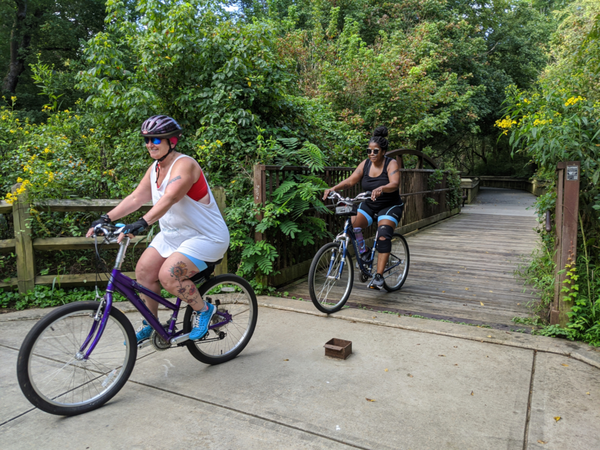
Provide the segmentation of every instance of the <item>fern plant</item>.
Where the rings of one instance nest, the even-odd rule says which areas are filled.
[[[325,154],[315,144],[292,137],[286,138],[280,137],[276,139],[260,140],[259,145],[266,162],[274,162],[278,165],[300,165],[308,168],[311,174],[292,174],[274,191],[271,199],[263,206],[256,206],[250,196],[243,205],[228,208],[227,219],[231,234],[230,252],[236,252],[239,258],[238,274],[248,279],[253,279],[252,284],[257,291],[267,290],[267,276],[278,274],[273,264],[279,256],[276,245],[284,240],[287,247],[292,246],[292,253],[299,258],[305,258],[312,249],[308,247],[317,243],[328,234],[325,221],[317,216],[330,214],[320,199],[323,191],[327,187],[326,183],[314,174],[323,170],[327,161]],[[255,231],[266,235],[268,239],[256,243],[252,237]],[[263,216],[260,222],[256,221],[256,216]]]

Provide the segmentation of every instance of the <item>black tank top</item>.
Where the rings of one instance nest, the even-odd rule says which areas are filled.
[[[362,187],[363,191],[372,191],[377,188],[389,184],[388,167],[392,159],[388,157],[385,157],[384,167],[380,175],[376,177],[370,177],[369,172],[372,164],[370,159],[366,160],[364,165],[362,183]],[[400,194],[398,190],[390,193],[383,192],[375,201],[370,200],[366,200],[367,205],[376,212],[377,211],[385,207],[401,204]]]

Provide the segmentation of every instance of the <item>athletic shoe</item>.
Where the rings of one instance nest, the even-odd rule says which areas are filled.
[[[383,276],[381,274],[377,273],[374,277],[372,281],[369,286],[372,289],[381,290],[383,286],[384,282]]]
[[[371,250],[367,247],[366,247],[365,251],[361,253],[360,254],[359,256],[363,263],[363,265],[365,265],[369,263],[370,261]],[[358,270],[360,268],[359,265],[358,260],[355,264],[355,266]]]
[[[367,246],[365,252],[361,253],[360,256],[360,257],[364,263],[368,263],[371,257],[371,249],[368,247]]]
[[[150,338],[151,335],[153,330],[151,326],[150,326],[144,319],[141,326],[136,331],[136,337],[138,346],[141,342],[142,342]],[[124,342],[124,345],[126,345],[126,342]]]
[[[217,310],[216,306],[210,303],[205,303],[208,307],[207,309],[201,312],[197,311],[193,312],[192,318],[192,322],[193,328],[189,336],[189,340],[196,340],[201,338],[205,336],[208,331],[208,327],[213,316]]]

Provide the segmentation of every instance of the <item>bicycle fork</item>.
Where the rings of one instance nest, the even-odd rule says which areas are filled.
[[[337,270],[337,273],[331,273],[334,269],[335,262],[336,256],[340,253],[340,249],[338,248],[337,252],[332,252],[329,266],[327,275],[327,279],[333,280],[337,280],[342,276],[345,260],[347,247],[344,242],[340,242],[342,248],[341,253],[341,258],[339,270]]]

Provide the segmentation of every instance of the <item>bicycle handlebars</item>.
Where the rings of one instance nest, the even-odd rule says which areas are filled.
[[[120,226],[116,226],[111,224],[99,224],[94,227],[94,236],[103,236],[106,243],[116,243],[121,230],[126,226],[124,225]]]
[[[367,191],[359,194],[353,198],[345,198],[335,191],[331,191],[327,198],[336,201],[336,204],[340,202],[353,203],[366,200],[371,197],[372,191]]]

